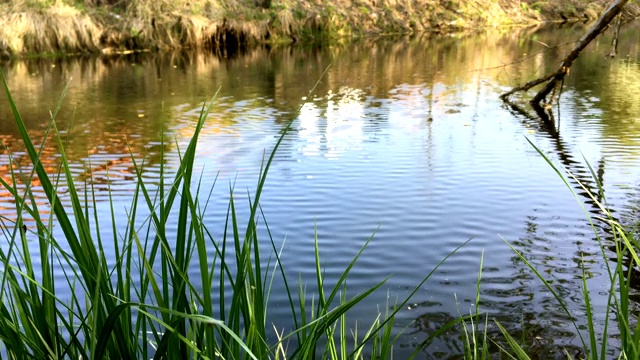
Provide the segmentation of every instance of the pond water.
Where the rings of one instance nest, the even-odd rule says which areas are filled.
[[[640,178],[640,23],[626,25],[620,39],[619,56],[612,60],[605,57],[611,50],[611,33],[599,37],[575,64],[564,85],[553,128],[511,110],[497,98],[503,91],[555,69],[586,26],[491,30],[476,34],[364,40],[347,45],[316,48],[259,49],[227,59],[203,53],[133,54],[107,58],[73,58],[15,61],[1,66],[33,138],[41,139],[55,104],[68,82],[68,92],[58,116],[58,125],[68,137],[67,153],[78,183],[92,178],[98,192],[98,206],[108,210],[107,185],[111,188],[118,216],[124,217],[136,182],[130,152],[140,158],[146,155],[145,178],[152,182],[158,180],[162,132],[175,142],[164,144],[169,168],[176,165],[179,147],[183,152],[204,101],[217,94],[200,139],[196,169],[207,191],[218,178],[205,219],[216,236],[221,235],[230,184],[234,182],[239,202],[245,204],[247,189],[253,192],[265,152],[269,152],[290,119],[294,119],[271,168],[261,203],[276,244],[284,243],[282,258],[289,277],[314,284],[313,241],[316,228],[327,284],[334,282],[367,239],[376,235],[351,274],[348,291],[352,296],[392,274],[387,284],[354,311],[351,320],[367,324],[388,299],[404,298],[446,255],[470,238],[470,242],[442,265],[399,315],[397,329],[407,328],[396,351],[402,359],[440,325],[475,308],[477,278],[483,258],[480,310],[500,320],[518,338],[523,332],[536,358],[563,357],[563,348],[576,355],[580,344],[572,324],[546,288],[506,244],[505,239],[534,263],[566,300],[574,316],[583,315],[580,263],[585,264],[598,322],[603,322],[608,281],[602,256],[582,209],[575,198],[527,140],[535,144],[555,162],[588,181],[587,161],[596,169],[612,208],[628,225],[637,222]],[[28,163],[4,94],[0,96],[0,138],[20,164]],[[462,353],[459,334],[449,332],[423,351],[426,357],[441,358]],[[290,321],[283,288],[272,291],[272,320],[285,328]],[[15,219],[15,206],[7,192],[0,189],[0,217]],[[52,141],[44,148],[43,163],[53,172],[60,158]],[[0,149],[0,175],[7,181],[9,156]]]

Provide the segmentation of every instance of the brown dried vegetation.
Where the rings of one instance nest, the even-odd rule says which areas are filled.
[[[409,33],[425,31],[447,31],[469,28],[529,23],[551,17],[594,17],[606,1],[564,0],[545,1],[519,0],[312,0],[305,1],[285,0],[262,1],[248,0],[48,0],[17,0],[0,4],[0,58],[33,53],[124,52],[142,50],[206,47],[214,49],[225,57],[254,43],[345,38],[372,34]]]

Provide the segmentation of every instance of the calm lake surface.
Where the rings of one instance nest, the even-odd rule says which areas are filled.
[[[402,359],[443,323],[474,310],[478,272],[483,258],[480,310],[500,320],[518,338],[524,332],[537,358],[563,357],[562,348],[578,357],[579,339],[571,322],[551,294],[504,242],[510,242],[529,259],[565,298],[572,313],[579,318],[583,313],[580,264],[584,261],[598,322],[602,323],[609,284],[600,250],[581,207],[584,197],[577,200],[526,139],[534,143],[556,163],[589,180],[588,160],[605,186],[608,202],[624,223],[636,224],[640,199],[640,23],[624,26],[617,59],[605,58],[611,49],[611,33],[598,38],[579,59],[565,82],[554,129],[510,110],[497,98],[503,91],[555,69],[585,26],[493,30],[481,34],[365,40],[342,47],[261,49],[226,60],[204,53],[136,54],[116,57],[15,61],[2,66],[16,101],[33,137],[41,140],[50,114],[66,84],[70,83],[57,122],[68,140],[67,153],[79,184],[92,179],[98,191],[98,211],[108,215],[107,185],[111,187],[117,213],[123,224],[136,181],[130,151],[138,158],[146,157],[145,176],[151,183],[158,181],[162,132],[174,141],[164,144],[167,168],[174,168],[190,137],[204,101],[218,92],[199,142],[196,169],[207,192],[217,180],[205,218],[215,236],[221,237],[231,184],[235,184],[237,204],[246,205],[248,191],[254,191],[264,152],[269,152],[290,119],[295,119],[270,171],[261,204],[277,245],[284,243],[282,259],[291,282],[300,278],[314,288],[314,232],[316,228],[328,285],[336,280],[367,239],[375,232],[374,238],[350,276],[348,292],[353,296],[392,274],[387,284],[353,312],[351,320],[365,327],[388,301],[402,299],[449,253],[467,240],[472,240],[442,266],[399,314],[397,330],[407,328],[396,351]],[[28,163],[4,93],[0,95],[0,138],[19,164]],[[452,331],[434,342],[423,354],[430,358],[443,358],[462,353],[459,334]],[[272,320],[281,328],[290,325],[289,309],[282,286],[272,290]],[[8,193],[0,189],[0,216],[15,220],[15,206]],[[52,141],[44,148],[43,163],[54,172],[60,158]],[[0,149],[0,176],[8,180],[9,152]]]

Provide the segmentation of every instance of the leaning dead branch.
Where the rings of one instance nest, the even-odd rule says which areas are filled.
[[[537,85],[547,83],[529,102],[538,114],[545,113],[546,110],[550,109],[559,88],[568,74],[573,63],[590,42],[603,32],[614,18],[621,13],[628,0],[616,0],[610,5],[590,29],[584,34],[561,64],[558,70],[541,78],[530,81],[523,85],[515,88],[508,92],[501,95],[501,99],[508,102],[510,96],[517,92],[525,92]],[[547,98],[551,93],[551,97]]]

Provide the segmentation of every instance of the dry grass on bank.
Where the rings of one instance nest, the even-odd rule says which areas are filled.
[[[104,47],[111,49],[120,49],[125,48],[134,49],[171,48],[209,46],[222,37],[222,33],[234,29],[239,36],[258,37],[258,30],[253,27],[224,21],[226,10],[235,8],[235,2],[229,4],[219,1],[197,0],[188,2],[165,0],[160,1],[138,0],[133,0],[126,3],[126,7],[121,9],[121,15],[110,12],[112,24],[107,27],[102,40]]]
[[[91,17],[82,13],[76,8],[62,4],[39,9],[30,9],[23,7],[19,4],[13,3],[0,5],[0,53],[11,54],[18,54],[30,52],[44,53],[51,52],[76,52],[83,51],[87,52],[98,51],[99,47],[99,40],[102,33],[102,27]]]
[[[171,16],[159,14],[148,19],[134,17],[124,20],[124,27],[130,31],[122,31],[120,26],[111,26],[106,28],[101,39],[102,51],[106,52],[121,51],[131,49],[165,49],[205,47],[210,48],[227,47],[234,43],[236,47],[244,46],[260,38],[265,31],[257,24],[223,20],[217,21],[198,15],[175,14]]]
[[[0,57],[37,53],[120,52],[134,50],[167,49],[204,47],[215,49],[223,55],[246,47],[255,42],[346,38],[371,34],[412,33],[427,30],[443,31],[524,23],[543,20],[545,12],[555,16],[583,16],[594,17],[606,1],[566,0],[541,1],[521,0],[339,0],[328,2],[324,0],[272,0],[268,9],[257,6],[265,0],[86,0],[82,2],[71,0],[16,0],[4,4],[0,1]]]
[[[28,1],[15,1],[9,4],[0,4],[0,57],[37,53],[119,52],[133,50],[206,47],[214,48],[224,46],[223,52],[228,46],[239,48],[268,37],[268,19],[260,21],[247,21],[241,17],[228,19],[225,15],[231,12],[241,13],[242,5],[235,0],[223,1],[198,0],[187,2],[170,0],[152,1],[148,0],[114,1],[101,0],[85,1],[86,7],[79,9],[60,1],[32,0]]]
[[[451,9],[437,5],[435,0],[419,0],[407,1],[389,0],[376,2],[372,0],[352,1],[337,1],[329,5],[317,0],[310,1],[274,0],[270,9],[257,8],[254,2],[242,0],[194,0],[189,2],[173,0],[152,1],[148,0],[87,0],[82,10],[60,1],[46,0],[22,0],[0,5],[0,54],[5,56],[38,53],[117,52],[130,50],[196,47],[216,48],[224,52],[244,47],[252,42],[271,41],[275,39],[288,39],[292,41],[321,37],[335,38],[375,33],[391,33],[421,31],[431,27],[466,27],[470,21],[482,26],[499,24],[507,16],[493,1],[477,0],[471,2],[489,5],[473,10],[463,1],[457,11],[462,15],[453,18]],[[464,15],[472,10],[478,14]]]

